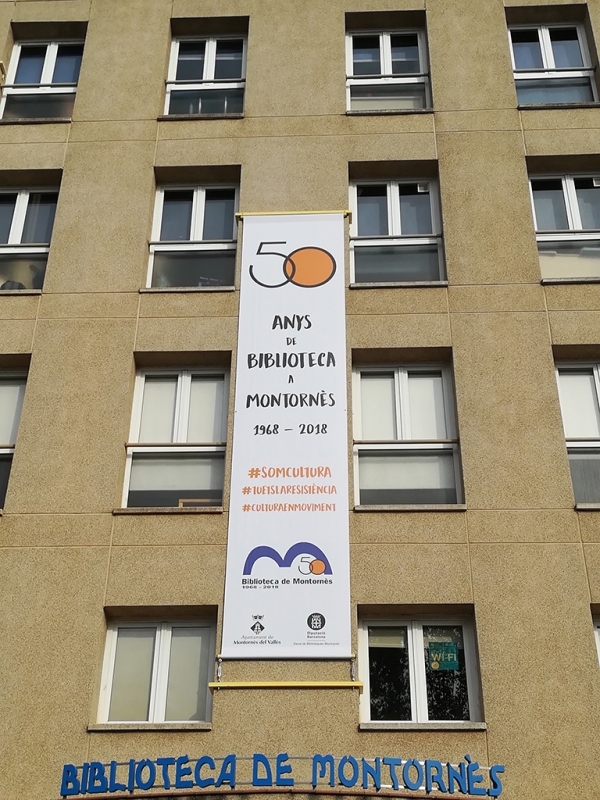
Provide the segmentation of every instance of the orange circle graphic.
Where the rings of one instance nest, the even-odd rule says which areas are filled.
[[[336,263],[331,254],[321,248],[313,247],[304,247],[290,253],[284,263],[284,273],[291,283],[304,287],[316,287],[324,284],[332,278],[336,269]]]
[[[323,574],[326,568],[325,562],[319,559],[314,559],[309,565],[310,572],[316,575]]]

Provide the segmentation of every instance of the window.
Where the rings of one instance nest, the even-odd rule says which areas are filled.
[[[0,103],[0,117],[6,120],[21,119],[71,119],[83,53],[83,42],[78,41],[46,42],[17,42],[14,47]]]
[[[440,213],[436,186],[432,181],[408,182],[391,180],[386,182],[360,182],[351,186],[351,206],[353,210],[353,218],[350,230],[351,236],[351,281],[360,284],[429,282],[441,280],[443,272],[443,255]]]
[[[0,190],[0,291],[12,290],[41,289],[43,285],[58,196],[57,191],[47,190]]]
[[[576,503],[600,503],[600,364],[558,365],[557,370],[558,390],[575,498]]]
[[[473,627],[470,621],[463,619],[399,619],[389,620],[362,620],[359,625],[359,663],[361,679],[364,683],[364,691],[360,700],[361,721],[426,722],[453,721],[480,721],[479,684]]]
[[[509,35],[518,105],[570,104],[597,102],[597,92],[593,74],[593,68],[582,25],[558,24],[510,28]]]
[[[4,506],[9,477],[25,391],[26,377],[21,374],[9,374],[5,373],[0,376],[0,509]]]
[[[212,677],[211,665],[215,654],[215,626],[208,622],[180,620],[176,621],[111,623],[108,628],[100,700],[99,721],[116,723],[139,722],[155,723],[209,721],[211,713],[211,699],[208,684]]]
[[[400,30],[393,32],[366,32],[347,34],[346,39],[347,87],[347,110],[360,112],[411,111],[431,107],[425,35],[423,30]]]
[[[355,370],[353,399],[355,419],[355,475],[359,475],[355,501],[359,505],[457,504],[460,500],[460,480],[457,441],[454,420],[454,406],[449,372],[445,368],[429,366],[361,367]]]
[[[228,397],[228,375],[222,370],[191,369],[144,372],[137,376],[136,383],[124,498],[124,505],[128,507],[175,507],[222,506]]]
[[[218,185],[203,187],[184,187],[162,188],[158,190],[155,210],[148,279],[148,285],[152,287],[230,287],[234,285],[237,234],[235,214],[238,206],[238,187]]]
[[[594,628],[595,640],[598,654],[599,662],[600,660],[600,618],[594,618],[593,622]]]
[[[229,37],[190,39],[176,39],[172,45],[166,96],[165,115],[194,115],[209,116],[242,115],[244,103],[246,41],[244,37]]]
[[[532,200],[542,279],[564,278],[600,278],[600,176],[562,175],[564,176],[532,178],[530,182]]]

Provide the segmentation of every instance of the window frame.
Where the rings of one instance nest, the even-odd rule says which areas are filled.
[[[509,49],[513,74],[516,86],[518,81],[531,80],[547,80],[589,77],[594,103],[598,102],[598,89],[594,76],[594,69],[588,44],[584,25],[577,22],[559,22],[546,24],[534,24],[528,23],[508,26]],[[550,36],[551,29],[575,28],[584,66],[580,68],[556,68]],[[531,69],[523,70],[516,67],[511,31],[537,31],[543,66],[539,69]],[[519,106],[556,105],[578,105],[578,103],[542,103],[522,104],[517,101]]]
[[[204,366],[180,368],[152,368],[140,370],[136,373],[129,439],[126,445],[126,460],[123,492],[121,507],[127,509],[133,457],[137,453],[154,453],[158,454],[197,453],[203,454],[218,453],[226,454],[228,430],[228,415],[230,395],[230,369],[217,366],[213,368]],[[184,436],[185,425],[189,418],[189,405],[192,376],[216,376],[223,376],[224,384],[224,405],[223,412],[225,441],[200,443],[186,441]],[[141,423],[145,381],[147,377],[156,378],[178,376],[175,402],[173,442],[157,443],[139,443],[139,434]],[[207,506],[212,509],[220,506]],[[176,508],[174,505],[166,508]]]
[[[39,40],[21,40],[14,43],[7,71],[5,83],[1,87],[2,95],[0,99],[0,119],[4,119],[4,113],[8,95],[16,95],[76,94],[78,83],[52,83],[52,78],[56,63],[59,45],[78,45],[85,46],[85,40],[78,38],[70,39]],[[21,52],[23,46],[46,46],[46,53],[39,84],[14,84]],[[46,119],[53,119],[51,116]]]
[[[586,173],[537,174],[529,176],[529,189],[533,218],[537,241],[556,241],[589,240],[593,238],[600,238],[600,229],[586,229],[582,227],[580,210],[575,187],[575,181],[579,179],[590,179],[599,181],[600,190],[600,173]],[[532,183],[545,180],[561,180],[562,188],[569,228],[564,230],[547,230],[539,229],[534,199],[534,193]]]
[[[405,28],[385,30],[379,29],[371,29],[347,31],[345,38],[346,86],[346,112],[371,114],[386,113],[393,111],[397,113],[414,113],[418,111],[430,111],[433,106],[430,81],[429,61],[426,32],[424,28],[411,27]],[[370,83],[378,86],[393,85],[424,85],[425,103],[422,109],[376,110],[353,110],[351,106],[351,86],[364,86]],[[379,36],[380,63],[383,71],[381,75],[354,76],[353,41],[354,36]],[[392,67],[391,37],[397,35],[409,35],[416,34],[418,38],[419,68],[419,73],[412,73],[405,75],[393,75]]]
[[[359,457],[361,452],[386,451],[422,451],[426,450],[451,451],[453,455],[454,474],[457,498],[455,506],[464,503],[455,400],[450,367],[438,363],[426,364],[420,363],[414,364],[362,364],[353,366],[352,383],[354,498],[354,506],[368,507],[360,503]],[[408,372],[425,372],[441,372],[444,406],[444,415],[447,433],[451,434],[450,438],[442,440],[424,440],[399,438],[394,440],[362,440],[362,417],[361,376],[362,372],[375,373],[394,373],[395,395],[395,416],[397,427],[397,433],[403,433],[404,429],[411,430],[406,400],[408,389]],[[428,506],[434,506],[438,504],[417,504]],[[392,509],[397,504],[389,504]]]
[[[245,98],[246,70],[248,37],[247,33],[198,36],[180,36],[172,38],[169,60],[165,95],[164,116],[180,116],[168,114],[172,92],[180,90],[221,89],[244,89],[244,102]],[[242,73],[240,79],[218,79],[214,78],[216,59],[217,42],[225,40],[242,40],[243,44],[242,55]],[[205,50],[203,74],[203,80],[180,81],[176,80],[176,76],[179,52],[179,46],[180,42],[205,42]],[[235,113],[187,115],[193,117],[206,117],[217,116],[222,117],[233,116],[238,117],[243,115],[244,111]]]
[[[350,284],[360,286],[380,286],[384,287],[420,284],[436,284],[446,279],[443,240],[442,219],[438,180],[429,178],[420,179],[414,178],[377,180],[361,179],[350,182],[350,207],[352,214],[349,228],[350,242]],[[439,275],[436,281],[397,281],[356,283],[355,248],[363,246],[377,246],[384,247],[437,244]],[[402,235],[401,224],[399,186],[415,184],[420,185],[427,184],[430,203],[432,234]],[[358,205],[358,189],[362,186],[386,186],[388,229],[388,236],[359,236],[358,231],[359,218]]]
[[[143,725],[179,726],[183,724],[210,722],[212,717],[212,696],[208,684],[214,675],[214,654],[216,654],[216,624],[208,620],[189,618],[182,618],[174,620],[166,619],[115,620],[108,623],[107,627],[101,679],[98,713],[98,723],[114,726]],[[174,627],[193,627],[210,629],[208,678],[206,690],[206,719],[194,721],[186,720],[179,721],[171,720],[165,721],[164,717],[166,709],[168,676],[169,672],[171,635]],[[148,720],[133,720],[121,721],[109,720],[109,715],[116,658],[116,648],[119,628],[157,628],[153,654],[148,715]],[[212,674],[210,667],[211,662],[213,666]]]
[[[358,630],[358,652],[359,678],[363,684],[363,690],[359,700],[359,722],[376,722],[385,725],[386,721],[371,720],[370,697],[370,668],[368,631],[369,627],[406,627],[409,656],[409,671],[411,710],[411,720],[389,720],[390,724],[403,723],[407,725],[417,724],[421,725],[426,724],[438,725],[445,722],[457,725],[469,726],[472,722],[483,722],[480,679],[474,620],[466,616],[423,616],[402,615],[391,618],[379,618],[359,617]],[[426,675],[423,654],[424,650],[423,635],[423,626],[461,626],[462,630],[465,659],[465,669],[469,707],[469,720],[428,720]]]
[[[45,187],[36,188],[6,187],[0,187],[0,197],[4,195],[17,195],[7,243],[0,243],[0,255],[18,256],[29,255],[33,256],[40,255],[49,255],[51,240],[47,243],[22,243],[22,239],[30,196],[34,194],[51,194],[56,196],[58,211],[59,188]],[[2,292],[19,293],[42,290],[24,289],[3,289]],[[54,218],[53,229],[56,221]],[[47,265],[44,271],[44,278]]]
[[[560,373],[569,371],[574,372],[592,369],[598,411],[600,412],[600,362],[584,361],[564,361],[555,363],[555,372],[561,417],[566,448],[568,457],[573,452],[582,451],[597,450],[600,458],[600,436],[595,438],[588,439],[576,438],[566,437],[565,422],[561,398],[561,390]],[[576,486],[572,483],[574,494]],[[580,504],[575,501],[576,506]]]
[[[4,381],[19,380],[23,380],[24,393],[27,387],[28,373],[22,370],[2,370],[0,373],[0,386]],[[16,438],[14,444],[0,441],[0,456],[11,455],[11,472],[12,470],[12,459],[14,455],[16,447]],[[21,421],[22,407],[19,416],[19,422],[17,426],[17,436]],[[4,508],[4,504],[0,505],[0,509]],[[10,472],[8,480],[10,481]],[[8,489],[8,481],[7,483],[7,491]]]
[[[599,665],[600,667],[600,617],[596,616],[593,616],[593,620],[594,636],[598,655]]]
[[[237,251],[238,220],[236,214],[239,208],[239,184],[227,183],[208,183],[206,184],[188,184],[166,185],[157,187],[153,216],[151,236],[149,243],[149,260],[146,278],[146,288],[160,289],[160,287],[152,287],[152,279],[154,268],[154,253],[162,252]],[[205,201],[206,191],[214,189],[233,189],[235,193],[234,198],[233,228],[231,239],[215,240],[201,238],[204,221]],[[190,233],[194,238],[173,241],[160,239],[164,204],[164,194],[169,191],[193,191],[193,196]],[[193,288],[200,291],[214,287],[178,287],[181,288]],[[232,288],[228,285],[213,288],[220,289]]]

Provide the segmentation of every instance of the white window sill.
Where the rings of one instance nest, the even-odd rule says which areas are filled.
[[[208,287],[151,287],[139,289],[139,293],[143,294],[147,293],[151,294],[174,293],[193,293],[216,292],[235,292],[235,286],[210,286]]]
[[[542,285],[565,284],[587,284],[600,283],[600,277],[569,277],[565,278],[542,278],[541,283]]]
[[[207,514],[222,514],[224,510],[223,506],[201,506],[199,507],[147,507],[117,508],[112,510],[112,515],[153,515],[176,514]]]
[[[365,512],[374,512],[378,513],[385,512],[465,512],[467,508],[466,504],[422,504],[420,505],[356,505],[353,510],[360,513]]]
[[[92,724],[87,726],[87,731],[91,733],[137,732],[146,731],[208,731],[212,730],[212,723],[208,722],[178,723],[141,723],[112,723]]]
[[[582,511],[586,512],[591,511],[600,511],[600,503],[575,503],[574,507],[576,511]]]
[[[0,290],[0,295],[11,295],[34,296],[38,296],[42,294],[42,289],[13,289],[11,290]]]
[[[472,722],[474,721],[463,722],[459,721],[455,722],[447,721],[449,722],[427,722],[423,723],[407,722],[363,722],[359,724],[359,731],[392,731],[396,730],[409,731],[428,731],[437,730],[460,731],[483,731],[487,730],[487,726],[485,722]]]
[[[448,287],[448,280],[441,280],[438,281],[397,282],[384,282],[362,283],[351,283],[349,286],[350,289],[367,289],[390,288],[427,288]]]

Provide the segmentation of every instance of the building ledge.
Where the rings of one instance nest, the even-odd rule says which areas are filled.
[[[229,114],[211,114],[189,115],[162,115],[157,118],[158,122],[167,121],[181,121],[198,120],[241,119],[245,118],[243,113],[231,113]]]
[[[587,284],[600,283],[600,277],[569,277],[565,278],[542,278],[541,283],[543,285],[577,284]]]
[[[167,731],[171,732],[182,731],[208,731],[212,730],[212,723],[206,722],[199,722],[187,723],[184,722],[180,723],[114,723],[92,724],[87,726],[88,733],[117,733],[150,731]]]
[[[576,511],[585,511],[583,512],[592,511],[600,511],[600,503],[575,503],[574,507]]]
[[[484,722],[475,722],[471,721],[465,722],[427,722],[423,723],[407,722],[363,722],[359,724],[359,731],[438,731],[442,730],[453,731],[483,731],[487,730],[487,724]]]
[[[139,289],[139,293],[143,294],[184,293],[222,292],[235,292],[235,286],[220,286],[216,287],[210,286],[212,287],[149,287]]]
[[[0,120],[0,125],[22,125],[33,124],[37,125],[42,124],[63,124],[72,122],[72,118],[17,118],[15,119],[4,119]]]
[[[431,504],[427,505],[360,505],[354,506],[354,511],[359,513],[366,512],[374,512],[378,513],[387,512],[465,512],[467,508],[466,504]]]
[[[176,514],[222,514],[224,510],[222,506],[202,506],[200,507],[148,507],[126,508],[117,508],[112,510],[112,515],[153,515]]]
[[[448,280],[442,280],[440,281],[431,281],[427,282],[423,281],[409,282],[383,282],[361,283],[349,283],[349,289],[367,289],[390,288],[429,288],[448,287]]]

